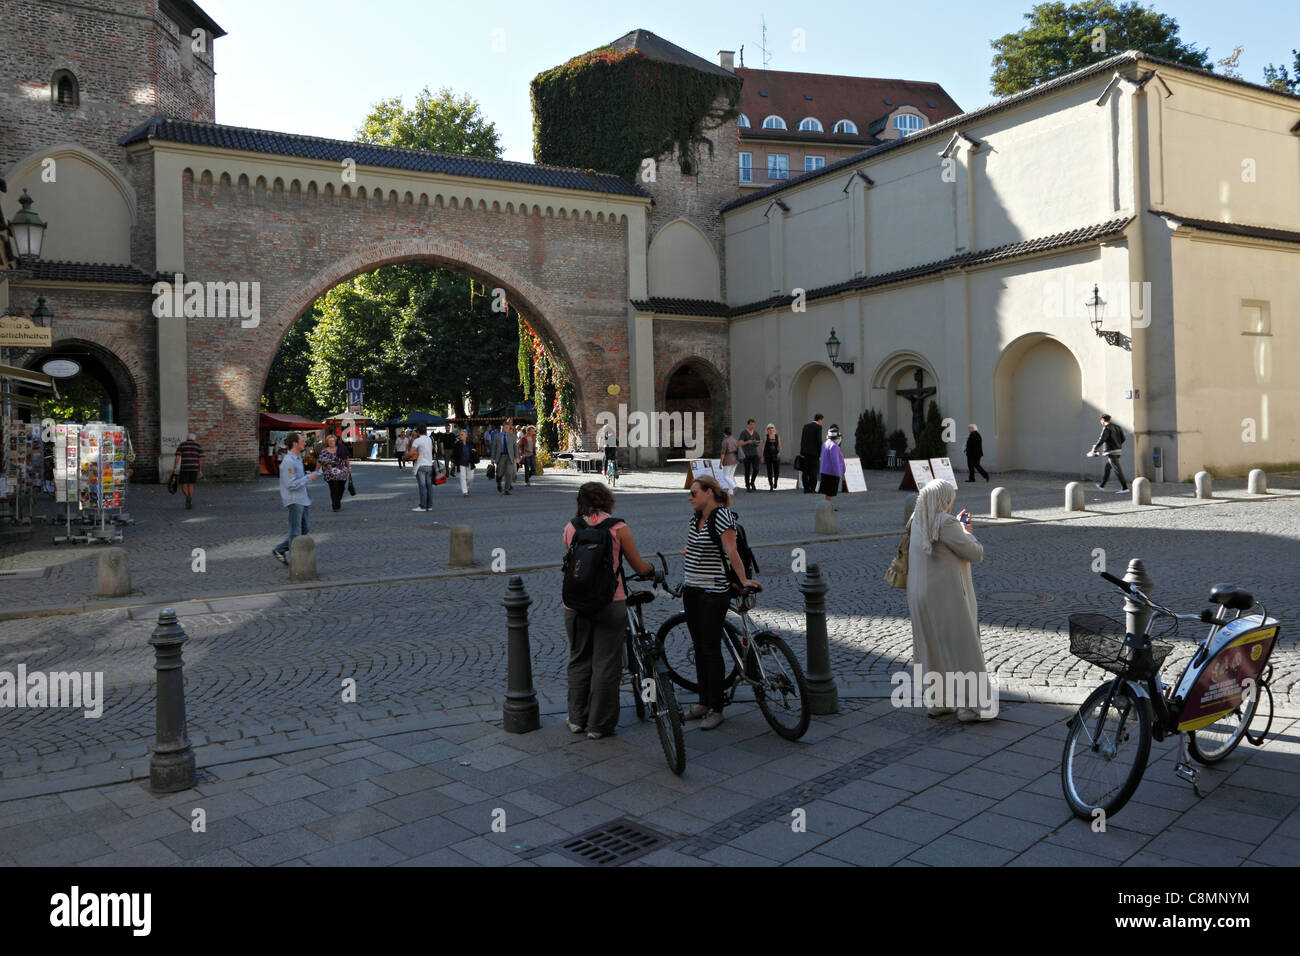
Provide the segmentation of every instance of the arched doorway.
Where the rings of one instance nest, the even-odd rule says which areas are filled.
[[[708,361],[692,357],[678,364],[666,379],[662,408],[670,415],[680,414],[684,429],[687,421],[691,422],[691,438],[703,457],[717,456],[721,440],[724,410],[720,398],[725,394],[723,380],[719,372]],[[688,456],[688,449],[680,447],[661,449],[659,459]],[[696,421],[703,421],[703,441],[698,442]]]
[[[1080,367],[1071,351],[1058,341],[1044,335],[1028,336],[1009,346],[999,361],[996,375],[998,456],[996,465],[999,470],[1027,470],[1078,475],[1081,470],[1081,457],[1092,437],[1084,403]]]
[[[825,416],[823,424],[824,430],[837,423],[843,432],[851,437],[854,428],[844,420],[842,387],[834,370],[825,364],[816,363],[806,367],[795,376],[792,385],[792,435],[797,435],[801,432],[803,425],[811,421],[814,415],[819,413]],[[787,442],[786,447],[790,456],[798,452],[797,445]]]
[[[82,422],[96,420],[123,425],[129,429],[136,444],[140,441],[136,407],[136,385],[128,369],[116,355],[100,346],[80,340],[66,339],[54,343],[50,349],[42,351],[26,362],[26,368],[38,371],[48,362],[55,359],[73,361],[81,368],[76,376],[56,379],[59,398],[44,396],[47,409],[53,407],[56,419]]]

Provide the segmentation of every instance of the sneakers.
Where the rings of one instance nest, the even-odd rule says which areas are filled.
[[[1121,488],[1114,493],[1119,494],[1127,494],[1130,490],[1127,488]]]
[[[710,730],[715,729],[721,725],[724,721],[723,715],[719,712],[711,710],[701,721],[701,730]]]
[[[572,721],[573,720],[566,719],[565,725],[569,731],[575,734],[580,734],[585,731],[585,727],[579,725]]]
[[[414,512],[422,512],[426,510],[425,508],[418,506],[411,509]]]
[[[1105,490],[1104,485],[1100,483],[1095,483],[1095,487],[1099,490]]]
[[[288,564],[286,556],[283,552],[273,549],[272,556],[282,564],[286,565]]]
[[[682,712],[682,720],[689,721],[700,720],[707,716],[709,709],[703,705],[698,704]]]
[[[952,714],[957,710],[951,707],[932,707],[928,709],[928,716],[931,718],[937,718]]]
[[[992,716],[987,716],[981,715],[980,711],[969,708],[960,708],[957,713],[958,720],[963,723],[978,722],[986,721],[996,719]]]
[[[606,736],[606,735],[601,732],[597,731],[589,731],[587,734],[587,738],[590,740],[597,740],[601,739]]]

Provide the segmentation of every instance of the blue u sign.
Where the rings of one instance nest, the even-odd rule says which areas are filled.
[[[363,386],[362,379],[358,378],[350,378],[348,381],[348,390],[352,392],[361,392]]]

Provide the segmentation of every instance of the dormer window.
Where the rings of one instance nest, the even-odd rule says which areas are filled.
[[[904,113],[894,117],[893,125],[900,139],[920,130],[924,127],[925,123],[924,119],[920,116],[913,114],[908,114]]]
[[[843,134],[848,134],[857,135],[859,130],[853,121],[846,119],[842,119],[834,123],[833,132]]]
[[[79,107],[79,85],[75,77],[69,70],[58,70],[53,76],[51,82],[51,97],[54,104],[61,107],[74,108]]]
[[[786,130],[787,126],[784,120],[778,116],[773,115],[765,118],[762,125],[762,129]]]
[[[740,113],[737,119],[738,125],[741,128],[750,128],[751,124],[749,119],[746,114]]]
[[[818,119],[811,117],[807,117],[800,122],[799,127],[799,131],[824,132],[824,128]]]

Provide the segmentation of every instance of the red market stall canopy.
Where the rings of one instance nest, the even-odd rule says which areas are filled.
[[[260,412],[259,417],[259,427],[264,430],[287,431],[300,431],[323,430],[326,426],[322,423],[298,416],[280,413]]]

